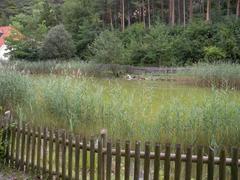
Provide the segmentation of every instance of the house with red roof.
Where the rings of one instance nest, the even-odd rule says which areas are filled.
[[[1,60],[4,61],[9,60],[9,55],[6,54],[10,52],[9,51],[6,44],[5,43],[6,38],[10,36],[12,31],[13,31],[13,28],[10,26],[0,26],[0,62]]]

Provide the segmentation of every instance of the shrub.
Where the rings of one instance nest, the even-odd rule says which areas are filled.
[[[210,47],[205,47],[204,50],[204,54],[205,54],[204,58],[206,61],[211,62],[218,61],[224,59],[226,55],[225,56],[225,52],[222,49],[215,46],[208,46]]]
[[[50,30],[44,40],[40,53],[41,58],[49,59],[64,58],[70,58],[74,56],[75,50],[74,44],[70,34],[66,31],[63,25],[57,25]]]
[[[115,76],[118,76],[118,71],[117,64],[123,64],[127,61],[128,57],[126,50],[123,45],[122,41],[118,37],[116,32],[112,32],[107,30],[108,31],[105,31],[100,34],[89,48],[89,50],[91,53],[90,60],[96,63],[105,64],[109,64],[112,71]]]

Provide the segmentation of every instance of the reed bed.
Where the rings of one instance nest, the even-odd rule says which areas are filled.
[[[240,90],[240,66],[239,64],[229,63],[216,63],[212,64],[204,63],[199,63],[201,64],[197,64],[189,69],[191,70],[186,73],[185,71],[185,75],[187,75],[189,81],[187,81],[188,83],[205,87],[209,87],[228,88]]]
[[[132,82],[115,79],[111,80],[81,77],[49,75],[25,75],[13,71],[9,71],[0,70],[0,105],[4,111],[10,109],[14,112],[14,117],[22,121],[38,126],[45,126],[62,128],[89,136],[99,133],[101,129],[107,129],[109,136],[114,139],[146,140],[175,143],[190,144],[201,144],[219,146],[223,145],[225,146],[240,145],[239,141],[240,135],[240,96],[239,92],[228,89],[224,90],[214,89],[204,89],[193,87],[180,86],[173,83],[159,84],[160,82]]]

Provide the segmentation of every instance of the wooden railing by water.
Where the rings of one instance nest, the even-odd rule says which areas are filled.
[[[227,158],[227,152],[224,148],[219,152],[219,157],[215,157],[215,150],[210,147],[206,153],[201,145],[196,149],[190,146],[184,150],[180,145],[172,146],[169,144],[163,145],[155,144],[153,148],[149,142],[144,143],[144,148],[141,149],[141,142],[136,142],[133,147],[129,141],[125,142],[123,147],[120,141],[113,143],[107,140],[106,134],[101,134],[97,139],[92,138],[89,140],[80,136],[67,133],[65,131],[53,130],[45,128],[34,128],[24,125],[11,125],[9,124],[2,126],[2,142],[5,152],[5,165],[27,172],[31,172],[43,179],[73,179],[108,180],[113,179],[117,180],[124,179],[128,180],[132,179],[136,180],[141,179],[147,180],[152,179],[157,180],[162,179],[166,180],[173,179],[177,180],[182,179],[190,180],[193,178],[198,180],[205,179],[218,179],[222,180],[227,179],[237,180],[239,176],[239,171],[240,161],[238,152],[238,148],[231,148],[231,157]]]

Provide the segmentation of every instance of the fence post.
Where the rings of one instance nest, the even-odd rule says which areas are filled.
[[[175,179],[176,180],[180,180],[181,178],[181,146],[182,145],[178,144],[176,146],[176,152],[175,167],[175,177],[174,175]]]
[[[238,178],[238,148],[234,147],[233,149],[232,147],[232,157],[231,172],[231,179],[237,180]]]
[[[139,180],[140,173],[139,175],[140,171],[140,142],[137,141],[135,145],[135,155],[134,159],[135,157],[134,168],[134,180]]]
[[[102,164],[103,160],[102,159],[103,157],[102,152],[103,154],[102,149],[102,143],[101,139],[99,139],[98,144],[98,174],[97,178],[98,180],[102,180],[103,178],[102,172],[104,171],[102,171],[103,165]]]
[[[166,144],[164,163],[164,180],[169,180],[170,178],[170,160],[171,146],[170,144]]]
[[[130,154],[130,149],[131,151],[130,145],[130,141],[126,141],[125,146],[125,166],[124,170],[125,168],[124,178],[125,180],[129,180],[130,178],[130,161],[131,163]]]
[[[152,179],[157,180],[159,179],[160,164],[160,145],[158,142],[155,146],[155,151],[154,166],[154,178]]]
[[[208,175],[207,179],[209,180],[213,180],[214,176],[214,149],[210,147],[209,147],[208,162]]]
[[[144,163],[144,180],[149,180],[150,170],[150,142],[146,142],[145,144],[145,148]]]
[[[220,154],[220,158],[219,173],[219,180],[225,180],[226,178],[226,153],[224,148],[223,147]]]
[[[186,175],[185,179],[187,180],[191,180],[191,176],[192,166],[192,147],[188,147],[187,150],[186,159],[187,157],[186,164],[186,170],[185,177]]]
[[[100,133],[101,134],[101,138],[103,150],[102,165],[102,179],[104,180],[105,178],[106,163],[106,158],[105,153],[106,155],[107,140],[107,131],[106,129],[102,129]]]
[[[90,141],[90,180],[94,180],[95,178],[95,143],[93,137],[92,137]]]

